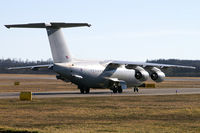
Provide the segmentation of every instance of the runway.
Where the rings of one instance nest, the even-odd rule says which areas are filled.
[[[124,93],[119,94],[115,94],[111,91],[107,89],[105,91],[104,89],[98,90],[91,90],[91,93],[89,94],[79,94],[81,93],[77,90],[78,91],[65,91],[47,92],[32,92],[33,98],[48,98],[65,97],[96,97],[113,96],[137,96],[154,95],[168,95],[185,94],[200,94],[200,88],[184,88],[180,89],[170,88],[165,88],[159,89],[159,88],[157,89],[140,89],[139,92],[135,92],[131,89],[127,89],[122,92]],[[18,98],[20,93],[18,92],[2,92],[4,93],[0,93],[0,99],[13,98]]]

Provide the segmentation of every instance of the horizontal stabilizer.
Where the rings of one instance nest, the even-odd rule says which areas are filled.
[[[17,67],[11,67],[7,69],[9,70],[13,70],[26,69],[37,70],[41,68],[46,68],[51,69],[53,66],[53,64],[49,64],[47,65],[39,65],[31,66]]]
[[[86,26],[90,27],[91,25],[92,24],[84,23],[66,23],[52,22],[50,23],[33,23],[23,24],[19,24],[5,25],[5,27],[10,28],[63,28],[78,27]]]

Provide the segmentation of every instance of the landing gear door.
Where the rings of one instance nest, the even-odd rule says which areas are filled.
[[[125,81],[121,81],[121,79],[119,82],[122,89],[127,89],[127,86]]]

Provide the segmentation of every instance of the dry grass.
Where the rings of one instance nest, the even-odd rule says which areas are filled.
[[[73,84],[64,82],[60,80],[56,80],[55,77],[55,75],[35,75],[17,74],[0,74],[0,92],[13,92],[30,91],[36,92],[47,91],[54,91],[73,90],[77,90],[77,87],[74,85]],[[18,81],[21,83],[18,86],[14,85],[14,81],[15,82]]]
[[[200,77],[166,77],[166,79],[165,81],[160,83],[156,83],[152,81],[148,81],[145,83],[152,83],[156,84],[156,88],[200,88]],[[168,80],[167,79],[171,79],[170,81]]]
[[[200,88],[200,81],[166,81],[162,83],[160,83],[158,84],[157,82],[156,86],[158,88]]]
[[[156,83],[151,81],[145,82],[148,83],[152,83],[156,84],[156,88],[200,88],[200,80],[198,81],[165,81],[160,83]]]
[[[56,132],[60,133],[69,132],[92,132],[125,132],[129,133],[136,132],[141,132],[145,133],[148,132],[152,133],[156,132],[168,132],[172,133],[183,132],[200,132],[200,95],[175,95],[173,96],[149,96],[127,97],[99,97],[77,98],[62,98],[40,99],[35,99],[31,102],[25,101],[19,101],[15,99],[3,100],[0,101],[0,127],[7,129],[28,130],[42,132]]]

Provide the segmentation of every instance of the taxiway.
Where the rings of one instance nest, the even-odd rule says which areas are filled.
[[[120,94],[115,94],[111,92],[112,91],[106,89],[96,90],[91,90],[91,93],[89,94],[79,94],[81,93],[77,90],[78,91],[60,91],[52,92],[54,91],[48,92],[32,92],[33,98],[48,98],[65,97],[96,97],[113,96],[136,96],[153,95],[169,95],[186,94],[200,94],[200,88],[177,88],[179,89],[173,88],[165,88],[159,89],[159,88],[157,89],[140,89],[139,92],[135,92],[131,89],[128,89],[124,90],[124,92]],[[4,93],[0,93],[0,99],[5,98],[18,98],[20,93],[18,92],[2,92]]]

